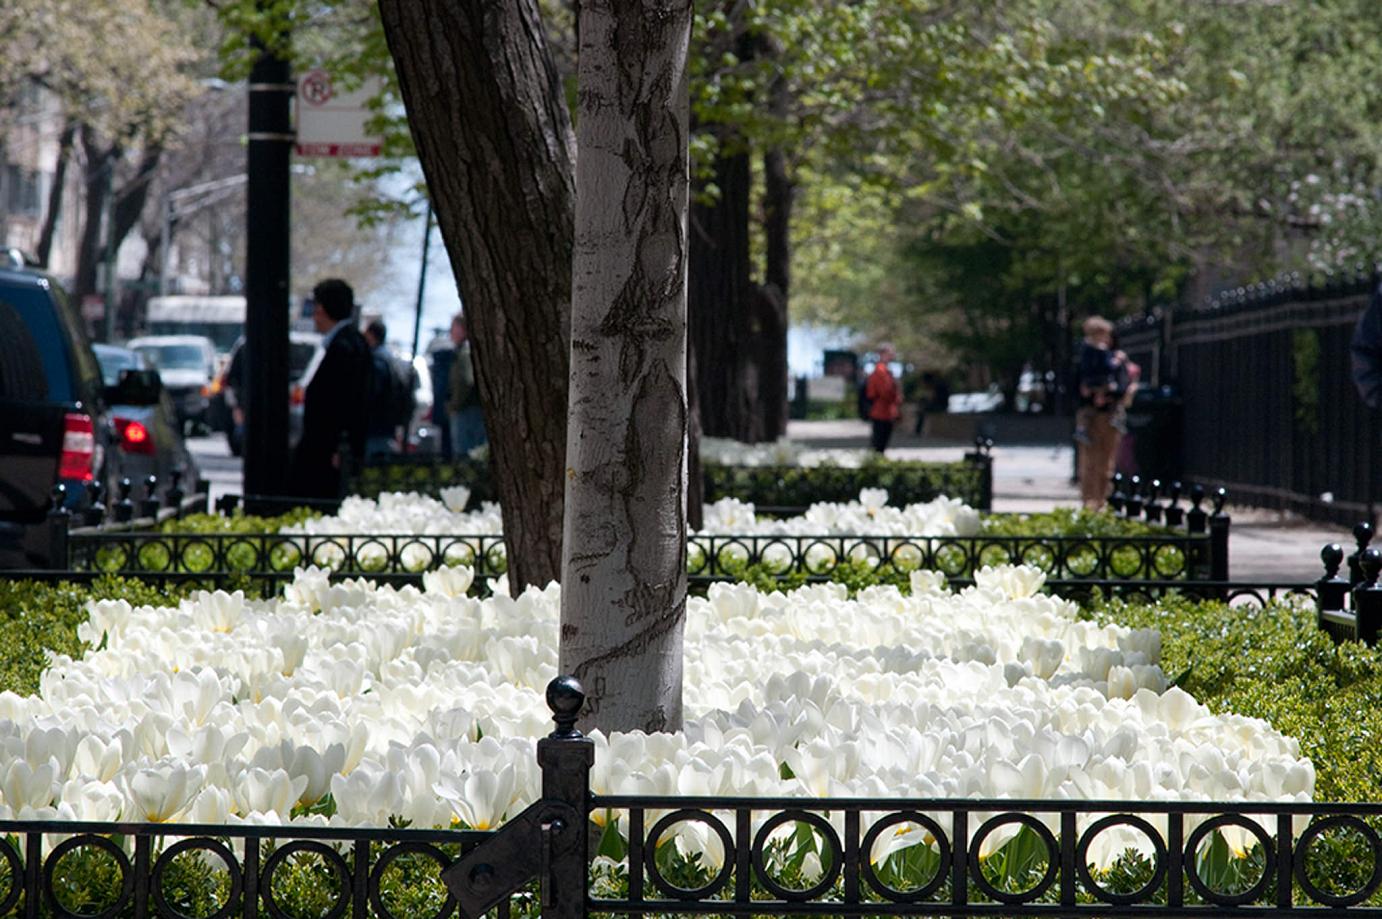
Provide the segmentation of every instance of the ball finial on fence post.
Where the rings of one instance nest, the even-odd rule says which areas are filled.
[[[574,676],[560,675],[549,683],[546,690],[546,700],[557,727],[551,737],[567,739],[579,738],[583,735],[575,727],[586,699],[586,695],[580,683]]]
[[[1353,590],[1353,606],[1356,619],[1359,640],[1370,645],[1376,644],[1382,629],[1382,588],[1378,584],[1379,574],[1382,574],[1382,550],[1371,547],[1362,552],[1359,562],[1364,581]]]
[[[1369,522],[1360,522],[1353,527],[1352,533],[1357,548],[1348,558],[1348,563],[1350,579],[1353,584],[1357,584],[1364,580],[1364,576],[1361,566],[1361,559],[1369,547],[1374,535],[1373,525]]]

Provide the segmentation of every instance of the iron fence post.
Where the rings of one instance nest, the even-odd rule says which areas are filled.
[[[1382,629],[1382,587],[1378,583],[1379,573],[1382,573],[1382,550],[1375,548],[1369,548],[1362,553],[1360,564],[1364,578],[1363,582],[1353,590],[1353,606],[1357,623],[1358,639],[1369,645],[1375,644]]]
[[[1124,503],[1124,513],[1127,518],[1135,520],[1142,516],[1143,505],[1142,480],[1139,475],[1133,475],[1130,480]]]
[[[1325,611],[1338,612],[1344,610],[1351,583],[1346,579],[1339,576],[1339,571],[1344,559],[1344,553],[1340,544],[1330,544],[1323,548],[1320,555],[1325,567],[1325,575],[1316,583],[1317,595],[1317,622],[1320,628],[1325,628]]]
[[[160,509],[160,502],[157,495],[158,480],[156,475],[151,474],[144,479],[145,496],[139,507],[139,516],[147,518],[156,519]]]
[[[992,457],[991,451],[993,446],[993,440],[981,436],[975,439],[975,449],[965,454],[964,460],[974,466],[978,475],[977,509],[983,511],[991,511],[993,498]]]
[[[87,506],[83,513],[83,523],[87,526],[100,526],[103,522],[105,514],[104,486],[99,479],[95,479],[86,486],[88,498]]]
[[[183,513],[182,503],[185,497],[185,493],[181,486],[183,470],[175,468],[170,472],[171,484],[166,494],[168,504],[172,509],[175,516],[180,518]]]
[[[49,535],[49,567],[55,569],[70,568],[70,561],[68,557],[70,514],[65,505],[67,490],[64,484],[57,484],[51,490],[52,507],[48,515]]]
[[[1226,495],[1225,489],[1219,488],[1216,493],[1213,512],[1209,519],[1210,541],[1210,579],[1216,581],[1229,581],[1229,536],[1231,517],[1223,512]]]
[[[1165,522],[1169,527],[1179,528],[1185,525],[1185,510],[1178,505],[1182,489],[1182,482],[1173,480],[1168,493],[1169,503],[1164,509]]]
[[[230,517],[234,515],[240,500],[240,496],[233,494],[223,494],[215,501],[215,509],[217,514],[226,517]]]
[[[198,477],[196,481],[195,490],[195,495],[198,499],[196,506],[196,512],[203,514],[207,514],[211,512],[210,491],[210,481],[202,477]]]
[[[1163,511],[1162,505],[1158,503],[1161,491],[1162,483],[1160,479],[1154,479],[1149,483],[1148,500],[1145,507],[1145,518],[1147,522],[1161,524]]]
[[[1364,576],[1360,563],[1362,556],[1369,547],[1374,534],[1373,527],[1370,522],[1360,522],[1354,526],[1352,532],[1356,545],[1356,549],[1348,558],[1348,563],[1350,583],[1354,585],[1358,584],[1364,580]]]
[[[574,727],[587,698],[580,684],[573,676],[559,676],[548,685],[545,696],[557,727],[550,736],[537,741],[537,760],[542,773],[542,796],[544,801],[569,806],[575,814],[576,826],[565,826],[557,819],[543,826],[543,845],[550,848],[547,876],[543,878],[542,919],[585,919],[588,893],[590,771],[594,761],[594,744]]]
[[[134,517],[134,504],[131,498],[133,486],[129,478],[122,478],[119,483],[120,500],[116,504],[114,508],[115,522],[120,523],[129,523]]]
[[[1190,491],[1191,508],[1185,514],[1186,521],[1189,533],[1198,535],[1206,532],[1207,528],[1208,514],[1201,506],[1205,495],[1203,485],[1195,484]]]

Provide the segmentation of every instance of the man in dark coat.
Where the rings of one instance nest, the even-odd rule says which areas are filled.
[[[294,496],[332,499],[340,496],[341,443],[343,434],[348,436],[353,461],[358,463],[364,454],[367,418],[365,410],[371,366],[370,348],[355,325],[353,291],[343,280],[328,278],[314,288],[313,324],[323,335],[324,354],[305,391],[302,435],[294,454],[289,476],[289,492]]]
[[[1382,285],[1373,294],[1370,304],[1360,318],[1351,343],[1351,356],[1352,376],[1359,393],[1365,404],[1374,409],[1382,408]]]

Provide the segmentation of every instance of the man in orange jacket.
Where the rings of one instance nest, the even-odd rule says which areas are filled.
[[[866,382],[865,395],[869,402],[868,415],[872,425],[871,444],[875,451],[883,453],[888,445],[894,425],[900,416],[902,399],[900,386],[887,366],[897,357],[891,344],[882,344],[879,349],[879,358]]]

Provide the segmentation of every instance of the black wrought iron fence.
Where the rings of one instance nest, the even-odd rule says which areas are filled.
[[[1319,626],[1336,641],[1361,641],[1371,645],[1376,644],[1382,633],[1382,585],[1378,582],[1382,571],[1382,551],[1370,545],[1374,533],[1371,523],[1364,522],[1356,525],[1353,532],[1357,548],[1346,560],[1343,547],[1338,544],[1327,545],[1320,554],[1325,567],[1324,575],[1317,584]]]
[[[433,876],[492,837],[490,831],[286,826],[4,820],[0,822],[0,863],[6,881],[0,881],[0,916],[34,918],[42,916],[164,917],[207,916],[279,917],[303,914],[298,899],[311,899],[327,916],[381,919],[416,919],[420,915],[452,915],[456,904],[438,882],[432,898],[407,890],[429,874]],[[535,913],[539,907],[521,894],[496,904],[497,919],[507,919],[514,911]],[[294,868],[298,860],[314,862],[310,873]],[[309,898],[300,894],[305,879],[315,888]],[[429,913],[417,913],[417,903],[431,899]]]
[[[1364,271],[1308,281],[1294,274],[1262,284],[1226,291],[1198,308],[1178,305],[1119,325],[1120,345],[1143,366],[1152,384],[1174,384],[1184,404],[1183,456],[1185,475],[1232,489],[1236,501],[1263,507],[1292,510],[1322,520],[1343,523],[1375,515],[1382,496],[1382,465],[1375,460],[1382,445],[1382,420],[1362,403],[1351,380],[1349,348],[1354,326],[1380,281],[1378,275]]]
[[[318,862],[313,879],[331,917],[481,916],[494,909],[504,919],[514,910],[551,919],[583,919],[588,915],[1091,916],[1382,915],[1377,903],[1382,881],[1382,804],[1109,800],[592,794],[595,746],[573,726],[586,698],[574,678],[558,677],[546,691],[557,729],[536,744],[542,797],[493,832],[13,821],[0,822],[0,857],[9,885],[0,889],[0,911],[7,915],[188,916],[167,882],[178,857],[195,856],[225,877],[211,916],[288,916],[278,878],[299,857]],[[66,903],[77,853],[101,855],[111,864],[109,904]],[[413,912],[390,905],[390,869],[406,859],[425,860],[437,870],[411,877]],[[677,838],[693,827],[698,855],[689,858]],[[907,848],[904,872],[882,854]],[[612,831],[620,845],[603,844]]]

